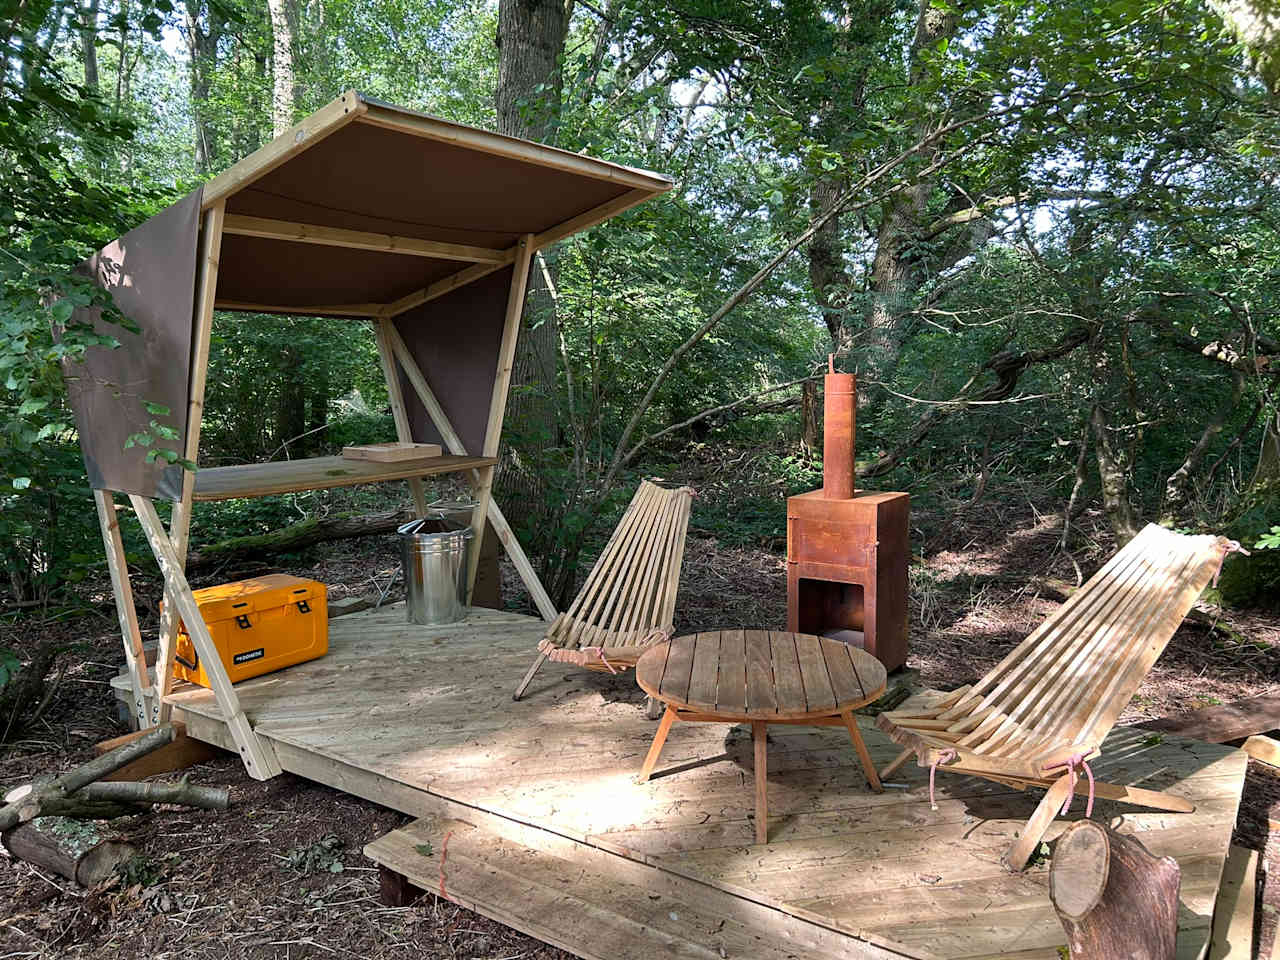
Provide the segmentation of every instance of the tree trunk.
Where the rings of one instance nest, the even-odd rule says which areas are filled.
[[[1067,935],[1071,958],[1086,960],[1173,960],[1176,950],[1180,876],[1179,863],[1171,857],[1154,858],[1138,840],[1086,819],[1069,827],[1057,841],[1050,870],[1050,898]]]
[[[1091,417],[1104,508],[1119,546],[1125,544],[1138,532],[1137,521],[1129,496],[1127,468],[1121,448],[1113,441],[1102,403],[1094,405]]]
[[[514,456],[510,442],[504,446],[494,483],[494,496],[509,509],[516,525],[542,528],[560,522],[558,517],[545,515],[548,498],[544,480],[536,469],[536,451],[561,444],[556,398],[558,370],[559,322],[556,299],[554,255],[549,251],[533,265],[527,286],[521,332],[513,362],[510,393],[505,420],[509,432],[528,452],[528,456]],[[560,115],[563,80],[562,62],[569,17],[565,0],[499,0],[497,43],[499,58],[495,102],[498,130],[504,134],[542,142],[554,142]]]
[[[1264,422],[1264,435],[1258,462],[1251,481],[1252,486],[1280,480],[1280,409],[1269,414]]]
[[[137,854],[136,848],[121,839],[106,827],[94,821],[83,821],[60,817],[40,817],[5,832],[0,838],[5,849],[14,857],[48,869],[84,887],[91,887],[110,877],[117,867]]]
[[[99,74],[96,44],[97,23],[100,5],[100,0],[89,0],[82,11],[83,17],[80,32],[85,86],[95,93],[99,92]]]
[[[1224,428],[1226,422],[1238,405],[1245,385],[1245,379],[1242,372],[1231,370],[1232,384],[1230,391],[1211,415],[1200,436],[1182,463],[1169,477],[1166,483],[1162,521],[1175,521],[1186,506],[1189,499],[1192,477],[1200,467],[1211,443]]]
[[[831,347],[834,352],[842,354],[849,349],[849,331],[845,321],[851,284],[851,279],[843,265],[844,247],[840,232],[840,215],[836,214],[815,233],[808,247],[808,271],[815,301],[819,307],[831,338]],[[815,220],[829,212],[844,189],[843,182],[834,178],[820,178],[811,185],[809,203],[811,220]],[[812,392],[813,385],[805,385]]]
[[[822,406],[817,395],[817,384],[815,380],[807,380],[801,384],[801,451],[804,456],[812,458],[822,456]]]
[[[199,2],[188,2],[185,22],[189,61],[191,106],[195,131],[195,156],[197,173],[210,174],[218,167],[220,159],[217,136],[208,102],[212,77],[217,65],[218,47],[223,35],[225,23],[216,5],[211,5],[204,16],[205,26],[201,21],[202,11]]]
[[[272,136],[278,136],[286,131],[293,125],[296,105],[294,59],[294,38],[293,21],[297,18],[289,0],[267,0],[272,32]]]
[[[301,437],[306,431],[306,385],[301,374],[303,356],[299,348],[291,346],[282,351],[282,379],[276,414],[275,446],[279,447]],[[288,454],[291,459],[296,453],[290,448]]]

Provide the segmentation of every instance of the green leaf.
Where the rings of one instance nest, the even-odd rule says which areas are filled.
[[[24,490],[29,488],[31,483],[31,478],[27,476],[22,476],[13,478],[12,485],[15,490]]]
[[[55,320],[60,324],[64,324],[71,318],[74,308],[73,303],[68,299],[63,298],[53,303],[51,308],[51,312]]]

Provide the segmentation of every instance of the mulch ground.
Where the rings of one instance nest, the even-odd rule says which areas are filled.
[[[366,842],[408,821],[398,813],[286,774],[267,783],[254,782],[231,756],[189,770],[193,782],[230,785],[233,809],[223,814],[166,809],[118,823],[119,831],[146,852],[127,877],[89,892],[20,861],[0,862],[0,958],[90,957],[279,958],[560,958],[569,955],[428,894],[411,908],[385,908],[377,900],[377,872],[360,852]],[[1112,551],[1098,518],[1085,516],[1070,558],[1059,551],[1060,521],[1029,506],[981,503],[913,517],[913,547],[922,548],[922,561],[911,568],[912,648],[910,663],[926,686],[951,687],[982,675],[1058,602],[1045,595],[1045,582],[1076,582],[1076,564],[1087,575]],[[46,639],[73,641],[62,679],[41,721],[0,754],[0,789],[88,759],[92,744],[122,731],[108,684],[120,658],[118,632],[105,584],[85,591],[89,609],[0,619],[0,643],[27,652]],[[1184,626],[1135,697],[1122,723],[1266,691],[1280,679],[1280,618],[1259,613],[1231,613],[1230,627],[1249,641],[1247,648],[1205,626]],[[785,621],[785,560],[776,539],[763,546],[730,547],[697,534],[689,540],[681,587],[681,628],[776,625]],[[1280,779],[1272,768],[1252,763],[1234,841],[1262,852],[1259,956],[1268,957],[1280,901],[1280,884],[1269,884],[1266,864],[1279,861]],[[397,562],[392,537],[331,545],[283,568],[330,584],[331,596],[366,595],[386,583]],[[158,584],[135,581],[144,632],[154,628]],[[510,604],[527,604],[509,567],[503,578]],[[217,571],[205,579],[232,580],[262,568],[246,565]]]

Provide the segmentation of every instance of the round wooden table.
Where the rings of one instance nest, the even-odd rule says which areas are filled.
[[[885,691],[886,668],[869,653],[841,642],[810,635],[776,631],[726,630],[682,636],[654,646],[639,658],[636,668],[637,683],[651,696],[667,705],[640,775],[641,782],[649,779],[674,720],[752,724],[755,774],[756,842],[767,843],[766,738],[768,723],[846,727],[872,790],[882,792],[880,781],[853,716],[853,710],[877,699]]]

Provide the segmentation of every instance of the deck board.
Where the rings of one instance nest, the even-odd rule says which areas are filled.
[[[327,657],[236,685],[242,706],[259,734],[275,742],[284,768],[421,817],[434,803],[520,837],[520,842],[556,846],[559,855],[591,856],[593,868],[627,883],[693,884],[707,911],[764,911],[762,922],[790,924],[787,936],[836,937],[826,948],[848,956],[1053,956],[1064,939],[1048,899],[1046,864],[1012,877],[1000,866],[1000,855],[1040,797],[974,778],[938,773],[938,810],[928,804],[927,772],[909,764],[893,777],[908,788],[869,793],[847,738],[837,729],[774,727],[769,734],[770,845],[754,845],[751,742],[745,726],[676,722],[653,780],[640,786],[634,780],[655,729],[629,676],[616,678],[547,663],[524,700],[513,704],[509,692],[522,676],[544,628],[543,622],[509,613],[477,610],[466,623],[444,628],[409,627],[399,606],[334,619]],[[1194,957],[1207,937],[1248,760],[1242,750],[1117,727],[1092,769],[1100,779],[1178,793],[1198,803],[1192,814],[1171,814],[1099,800],[1094,815],[1138,835],[1153,853],[1178,858],[1183,870],[1179,954]],[[194,736],[226,746],[226,732],[210,693],[187,686],[172,697]],[[874,760],[885,764],[899,749],[864,719],[861,726]],[[1055,823],[1050,839],[1082,814],[1082,798]],[[490,884],[491,911],[513,910]]]

